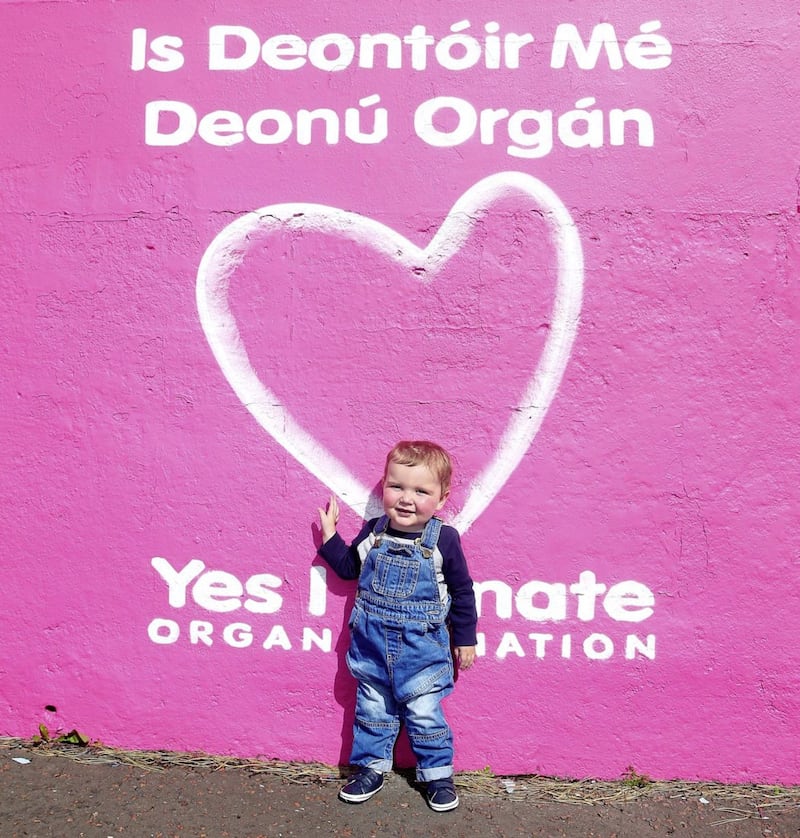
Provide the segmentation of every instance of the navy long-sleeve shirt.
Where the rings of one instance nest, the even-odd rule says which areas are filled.
[[[433,556],[442,600],[449,594],[451,602],[448,620],[450,625],[453,641],[456,646],[476,646],[477,613],[472,579],[469,572],[457,529],[443,524],[437,546]],[[349,548],[338,532],[319,548],[319,554],[342,579],[355,579],[359,577],[363,561],[376,540],[373,531],[377,518],[366,522]],[[413,541],[422,534],[402,532],[389,528],[386,533],[393,538]]]

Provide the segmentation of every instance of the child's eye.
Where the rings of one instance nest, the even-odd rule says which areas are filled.
[[[428,495],[429,493],[427,490],[419,489],[418,488],[417,493],[423,495]]]

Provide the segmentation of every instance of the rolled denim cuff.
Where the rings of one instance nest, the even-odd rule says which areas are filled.
[[[393,764],[393,760],[378,759],[380,760],[371,760],[362,767],[367,767],[373,770],[384,774],[388,773],[392,770]]]
[[[454,773],[453,765],[443,766],[427,768],[416,768],[416,778],[418,782],[429,782],[435,780],[452,777]]]

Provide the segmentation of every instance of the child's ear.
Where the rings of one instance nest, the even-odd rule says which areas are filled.
[[[442,509],[450,493],[449,490],[443,494],[441,498],[436,507],[436,512]]]

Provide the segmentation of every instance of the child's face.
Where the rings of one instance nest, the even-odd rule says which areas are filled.
[[[425,525],[444,505],[447,495],[443,494],[441,484],[436,475],[425,465],[402,465],[391,461],[388,465],[383,487],[383,506],[393,528],[405,532],[420,532]]]

